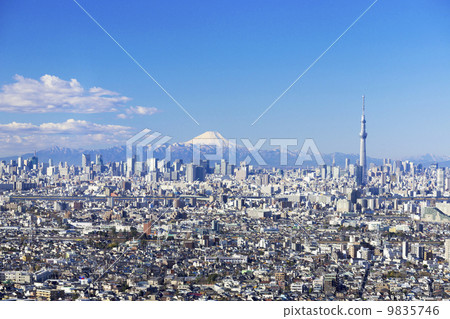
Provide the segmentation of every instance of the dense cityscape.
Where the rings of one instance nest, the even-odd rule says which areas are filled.
[[[294,168],[263,168],[243,162],[236,166],[224,159],[214,162],[202,159],[198,164],[149,158],[142,162],[136,161],[135,154],[124,162],[104,163],[100,154],[93,159],[83,153],[81,166],[39,161],[36,156],[0,163],[0,232],[0,298],[4,300],[366,300],[448,300],[450,293],[450,171],[436,164],[425,167],[419,163],[385,159],[382,166],[366,165],[366,133],[363,107],[360,138],[361,144],[360,160],[355,164],[346,159],[344,168],[333,164]]]

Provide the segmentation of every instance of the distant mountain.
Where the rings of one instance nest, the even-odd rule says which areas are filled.
[[[417,163],[421,163],[426,166],[427,166],[433,163],[438,163],[442,166],[447,166],[448,168],[450,161],[450,156],[443,156],[431,154],[425,154],[425,155],[409,157],[404,158],[404,160],[408,160]],[[447,163],[446,165],[444,164]]]
[[[223,147],[223,154],[222,158],[229,160],[229,147],[235,150],[236,154],[236,162],[238,165],[247,158],[251,160],[250,164],[258,166],[253,157],[247,148],[241,145],[236,145],[225,138],[218,132],[208,131],[186,142],[170,144],[165,144],[158,148],[154,153],[155,157],[161,159],[165,158],[167,152],[170,148],[171,160],[180,159],[187,163],[192,162],[193,154],[193,144],[199,147],[201,154],[215,154],[218,146]],[[93,162],[96,154],[101,154],[104,162],[118,162],[126,160],[126,150],[125,146],[116,146],[111,148],[91,150],[75,149],[60,147],[54,147],[47,149],[38,151],[36,155],[38,156],[40,162],[47,162],[50,158],[55,163],[62,162],[66,162],[70,165],[81,165],[81,155],[84,153],[90,154]],[[322,154],[324,160],[327,165],[331,165],[334,161],[337,166],[345,167],[345,159],[349,158],[351,164],[355,164],[359,159],[359,154],[348,154],[337,152],[329,154]],[[426,166],[437,161],[440,166],[450,167],[450,156],[438,156],[427,154],[419,157],[404,158],[417,163],[421,163]],[[273,166],[278,167],[280,162],[280,148],[259,150],[259,153],[268,166]],[[294,166],[298,156],[298,152],[288,151],[287,157],[289,166]],[[368,163],[373,163],[377,165],[382,165],[382,159],[367,157]],[[0,159],[6,161],[17,160],[17,156],[11,156]],[[25,159],[30,158],[34,153],[29,153],[21,155]],[[303,166],[315,166],[315,162],[305,162]]]
[[[345,159],[349,157],[351,165],[352,164],[356,164],[359,159],[359,154],[348,154],[338,152],[327,154],[322,154],[324,160],[327,165],[331,165],[333,162],[333,158],[334,160],[336,165],[341,167],[345,167]],[[367,157],[367,161],[369,165],[373,163],[378,166],[383,164],[383,160],[381,159],[371,157]]]
[[[74,159],[81,161],[81,157],[82,149],[74,149],[62,147],[55,146],[44,150],[36,151],[36,156],[38,157],[40,162],[48,162],[49,159],[52,159],[55,163],[68,161],[72,163]],[[1,160],[9,161],[12,160],[17,160],[18,156],[10,156],[8,157],[1,158]],[[27,159],[35,155],[32,153],[27,153],[21,155],[23,159]]]

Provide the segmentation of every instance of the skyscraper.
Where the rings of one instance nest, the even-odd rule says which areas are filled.
[[[83,153],[82,156],[82,165],[83,169],[86,167],[90,166],[91,161],[90,159],[90,155],[88,154]]]
[[[403,241],[402,244],[402,257],[403,259],[407,259],[408,258],[409,250],[408,242],[407,241]]]
[[[444,254],[445,253],[444,257],[447,262],[450,263],[450,239],[446,239],[445,242],[444,247],[445,245],[445,250]]]
[[[220,174],[225,176],[226,174],[227,176],[227,166],[228,164],[226,160],[224,159],[222,159],[220,165]]]
[[[36,150],[34,153],[34,155],[31,159],[29,163],[31,169],[39,168],[38,167],[38,158],[36,154]]]
[[[360,161],[359,165],[361,166],[362,170],[362,184],[364,185],[366,182],[367,171],[366,154],[366,136],[367,138],[366,128],[365,123],[366,125],[365,114],[365,96],[363,96],[362,113],[361,122],[360,143]]]
[[[350,160],[349,158],[345,158],[345,171],[348,171],[349,170]]]
[[[445,181],[444,183],[445,177],[445,172],[444,168],[440,168],[436,170],[437,180],[436,187],[437,185],[437,190],[442,191],[442,192],[445,191]]]
[[[204,181],[205,177],[205,173],[206,171],[204,167],[195,165],[192,163],[186,165],[186,178],[187,182],[202,181]]]
[[[195,181],[195,167],[193,163],[189,163],[191,164],[187,164],[186,171],[186,178],[187,182],[191,182]]]
[[[102,155],[100,154],[96,154],[96,165],[98,165],[103,166],[103,162]]]

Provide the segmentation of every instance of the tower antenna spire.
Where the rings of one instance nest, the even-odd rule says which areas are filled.
[[[362,100],[363,103],[362,104],[362,112],[364,117],[365,113],[365,95],[363,95],[362,98],[363,102]]]

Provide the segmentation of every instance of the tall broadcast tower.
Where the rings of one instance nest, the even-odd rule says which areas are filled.
[[[360,164],[362,171],[362,184],[366,183],[367,168],[366,155],[366,139],[367,135],[366,131],[365,108],[365,97],[363,94],[362,99],[363,97],[362,112],[361,122],[360,143]]]

